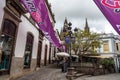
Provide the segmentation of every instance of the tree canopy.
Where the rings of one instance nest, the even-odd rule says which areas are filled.
[[[74,43],[64,44],[68,46],[67,47],[70,45],[72,45],[72,50],[74,50],[76,54],[77,53],[79,55],[87,53],[96,53],[96,49],[99,48],[100,48],[100,46],[101,42],[99,38],[100,38],[100,35],[96,33],[92,32],[89,32],[84,30],[78,29],[78,31],[73,33],[72,32],[72,36],[70,36],[75,38],[75,42]],[[69,33],[68,32],[64,32],[60,35],[62,40],[65,40],[65,37],[68,36]],[[72,42],[72,39],[71,40]]]
[[[83,30],[78,29],[78,30],[79,31],[74,33],[76,40],[75,44],[73,44],[73,48],[77,48],[78,54],[92,53],[96,53],[96,49],[99,48],[100,48],[100,46],[101,42],[99,38],[100,38],[99,34],[91,32],[90,32]]]

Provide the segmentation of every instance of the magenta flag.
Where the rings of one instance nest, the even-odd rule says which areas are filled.
[[[107,19],[111,24],[118,34],[120,35],[120,0],[94,0],[94,1],[98,7]]]
[[[44,0],[21,0],[22,3],[25,7],[27,11],[28,9],[28,11],[33,19],[38,25],[40,29],[44,34],[47,39],[54,45],[58,48],[59,47],[61,46],[60,42],[56,36],[54,31],[53,28],[52,24],[49,18],[48,11],[45,3]]]

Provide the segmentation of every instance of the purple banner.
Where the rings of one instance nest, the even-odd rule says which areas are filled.
[[[54,31],[53,28],[52,23],[50,21],[47,9],[46,5],[44,1],[45,0],[21,0],[22,4],[23,4],[30,14],[31,16],[38,25],[40,29],[44,34],[47,39],[54,45],[57,47],[60,47],[61,46],[60,42],[56,36]]]
[[[120,0],[94,0],[94,1],[101,11],[111,24],[118,34],[120,35]]]

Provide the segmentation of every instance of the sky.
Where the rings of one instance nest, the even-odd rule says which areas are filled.
[[[60,31],[63,26],[65,18],[66,17],[69,23],[70,21],[72,24],[72,29],[74,29],[76,27],[82,29],[84,29],[85,25],[85,20],[87,17],[89,28],[90,26],[90,30],[93,32],[102,33],[114,33],[116,36],[117,34],[116,32],[111,25],[107,20],[102,13],[98,8],[94,2],[92,1],[94,0],[48,0],[49,2],[49,4],[50,2],[52,6],[52,10],[55,15],[56,25],[55,23],[55,28],[59,30]]]

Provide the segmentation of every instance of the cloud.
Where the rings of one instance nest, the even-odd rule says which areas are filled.
[[[63,25],[65,17],[69,18],[68,19],[68,21],[72,22],[73,25],[72,26],[73,28],[78,27],[82,29],[84,28],[85,24],[85,18],[88,18],[89,28],[90,26],[91,31],[104,32],[115,32],[110,24],[103,15],[101,11],[98,8],[93,1],[94,0],[86,0],[88,1],[82,0],[47,0],[51,3],[53,12],[55,13],[56,23],[56,28],[59,29],[60,32],[60,28],[64,26]],[[109,29],[106,30],[106,27]],[[107,27],[111,27],[109,28]]]
[[[92,18],[101,18],[101,16],[104,16],[100,13],[99,15],[98,12],[100,12],[93,1],[91,0],[83,1],[85,0],[56,0],[58,1],[55,0],[49,0],[49,3],[51,1],[53,10],[56,14],[56,18],[59,19],[61,19],[65,17],[76,18],[81,18],[85,17]]]

